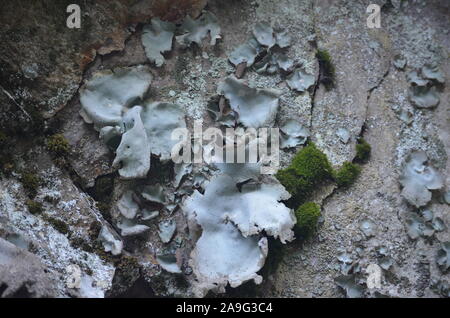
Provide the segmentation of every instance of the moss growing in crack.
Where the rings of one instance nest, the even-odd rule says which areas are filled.
[[[294,202],[296,206],[304,202],[317,186],[324,183],[328,180],[332,180],[334,172],[332,167],[325,154],[315,146],[315,144],[310,142],[307,146],[300,150],[295,156],[290,166],[277,172],[276,177],[285,188],[291,193]]]
[[[47,140],[47,147],[50,152],[54,155],[58,157],[67,155],[69,153],[70,147],[68,142],[66,138],[61,134],[57,134],[50,136]]]
[[[20,179],[21,182],[24,188],[30,197],[32,198],[37,195],[37,190],[40,184],[40,180],[38,176],[34,173],[30,172],[22,172]]]
[[[319,49],[316,54],[316,56],[319,62],[320,74],[320,82],[324,85],[327,90],[329,90],[333,88],[335,84],[335,68],[332,62],[331,56],[330,55],[328,51],[326,50]]]
[[[295,211],[295,215],[297,220],[296,229],[297,235],[303,237],[301,238],[306,238],[310,236],[315,231],[317,224],[319,218],[321,214],[320,206],[313,202],[307,202],[298,207],[299,208]]]
[[[59,232],[63,234],[69,234],[69,230],[70,230],[69,226],[64,222],[55,218],[48,216],[44,216],[43,219],[48,222],[51,226]]]
[[[362,137],[356,145],[356,155],[355,159],[358,161],[362,162],[366,162],[369,159],[371,151],[371,147]]]
[[[43,212],[43,208],[41,203],[34,201],[30,199],[29,199],[25,202],[29,212],[34,215],[39,214],[40,214]]]
[[[336,172],[335,177],[336,182],[339,187],[348,187],[355,182],[355,181],[358,177],[361,171],[361,167],[359,165],[349,162],[344,162],[344,163],[340,169]]]

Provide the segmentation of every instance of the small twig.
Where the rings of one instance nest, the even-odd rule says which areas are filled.
[[[14,98],[9,92],[0,85],[0,88],[7,97],[12,100],[15,105],[27,116],[29,120],[32,120],[32,118],[28,113]]]

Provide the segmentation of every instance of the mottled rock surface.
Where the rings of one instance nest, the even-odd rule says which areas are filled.
[[[316,49],[328,51],[335,69],[334,87],[328,89],[320,83],[301,94],[288,88],[285,73],[259,74],[249,66],[241,77],[251,87],[276,89],[280,92],[275,128],[293,120],[309,131],[311,140],[326,153],[335,168],[355,159],[357,139],[364,138],[372,147],[371,158],[362,165],[362,173],[353,185],[343,190],[329,183],[310,198],[322,205],[322,216],[317,232],[305,242],[287,244],[275,265],[262,268],[263,283],[255,288],[251,283],[229,291],[229,295],[252,295],[274,297],[345,297],[335,279],[343,275],[356,283],[359,296],[437,297],[446,295],[440,287],[450,279],[436,264],[436,256],[443,242],[450,241],[449,229],[433,231],[430,237],[409,238],[406,225],[411,215],[422,213],[402,200],[398,179],[404,162],[412,150],[422,150],[444,177],[444,192],[435,192],[427,208],[448,227],[450,223],[449,209],[442,196],[450,187],[450,164],[447,157],[450,141],[449,121],[450,39],[449,4],[445,1],[409,1],[393,6],[394,1],[267,0],[243,1],[209,0],[207,9],[215,15],[221,28],[221,39],[212,47],[208,37],[200,45],[185,49],[174,40],[172,51],[164,54],[165,62],[160,68],[154,67],[148,60],[141,42],[142,26],[152,17],[179,23],[187,13],[196,18],[206,4],[205,0],[128,1],[116,0],[96,4],[82,3],[82,29],[68,29],[65,24],[67,4],[75,1],[8,2],[0,13],[0,107],[0,128],[15,142],[7,148],[15,162],[13,172],[0,175],[0,264],[15,262],[15,257],[23,257],[36,274],[44,268],[50,273],[36,275],[32,285],[26,285],[26,296],[95,297],[132,295],[147,296],[192,296],[193,271],[188,264],[198,233],[194,232],[180,207],[183,198],[202,186],[212,173],[200,166],[190,167],[182,180],[175,181],[172,163],[160,163],[154,157],[147,179],[124,181],[111,167],[115,153],[98,138],[98,132],[80,117],[79,87],[97,71],[142,64],[149,65],[154,80],[145,97],[151,102],[160,101],[178,104],[183,108],[189,129],[195,119],[203,119],[205,127],[215,125],[207,111],[208,102],[217,96],[217,87],[226,77],[235,73],[235,68],[227,59],[234,49],[250,39],[256,22],[266,22],[276,29],[284,29],[293,38],[285,53],[318,81],[321,77]],[[438,88],[441,103],[434,109],[417,109],[408,99],[407,73],[430,63],[438,64],[446,82]],[[120,237],[123,218],[117,203],[126,191],[132,191],[137,211],[126,226],[145,226],[146,230],[137,235]],[[124,241],[120,256],[107,253],[98,238],[101,227],[108,227],[115,237]],[[45,138],[57,132],[64,134],[71,150],[61,158],[48,151]],[[13,280],[0,268],[0,296],[13,296],[25,286],[21,280]],[[366,27],[366,7],[374,1],[382,6],[380,30]],[[162,185],[165,195],[165,203],[147,201],[141,191],[149,186]],[[68,265],[77,265],[81,271],[79,288],[68,288]],[[31,172],[40,178],[33,197],[24,186],[23,172]],[[175,229],[168,243],[161,241],[159,224],[174,224]],[[281,166],[285,168],[301,145],[280,151]],[[41,213],[31,214],[27,199],[41,204]],[[349,132],[348,142],[343,142],[336,133],[343,127]],[[381,281],[369,276],[378,265],[382,268]],[[401,70],[393,64],[399,54],[407,61]],[[361,231],[362,223],[371,225],[370,233]],[[269,241],[269,260],[271,255],[273,241]]]

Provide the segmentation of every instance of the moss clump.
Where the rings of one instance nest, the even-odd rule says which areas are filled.
[[[307,202],[303,204],[296,210],[295,215],[297,220],[296,229],[297,234],[305,238],[309,236],[314,232],[319,218],[321,214],[320,206],[313,202]]]
[[[305,201],[317,186],[323,183],[327,180],[332,180],[334,171],[326,155],[316,147],[314,143],[310,143],[298,152],[295,156],[290,166],[277,172],[276,177],[280,182],[291,194],[297,206]]]
[[[320,82],[324,85],[327,90],[329,90],[334,87],[335,77],[335,68],[332,62],[331,56],[327,50],[323,50],[319,49],[316,54],[316,56],[319,62],[320,74]]]
[[[369,159],[371,151],[371,146],[365,140],[361,138],[356,146],[356,160],[361,162],[365,162]]]
[[[30,197],[34,197],[37,193],[37,190],[40,184],[40,180],[38,176],[35,174],[31,172],[22,172],[20,180],[24,188],[27,192]]]
[[[54,154],[56,156],[63,156],[68,154],[70,149],[69,143],[68,142],[65,137],[61,134],[57,134],[50,136],[47,140],[47,146],[48,150]]]
[[[54,228],[59,232],[63,234],[68,234],[70,229],[68,225],[64,222],[55,218],[47,216],[43,218],[46,221]]]
[[[347,187],[354,183],[361,171],[361,167],[359,165],[349,162],[344,162],[344,163],[340,169],[336,172],[335,177],[336,182],[339,187]]]
[[[27,207],[29,212],[32,214],[40,214],[43,212],[43,208],[41,203],[28,199],[26,202]]]

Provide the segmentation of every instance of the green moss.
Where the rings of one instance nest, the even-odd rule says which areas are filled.
[[[335,68],[332,62],[331,56],[327,50],[323,50],[319,49],[316,54],[316,56],[319,62],[320,74],[320,82],[325,86],[327,90],[329,90],[334,87],[335,77]]]
[[[46,216],[42,218],[46,221],[54,228],[59,232],[63,234],[68,234],[70,229],[68,225],[64,222],[55,218],[47,216]]]
[[[57,134],[50,136],[47,140],[47,146],[48,150],[54,154],[56,156],[63,156],[68,154],[70,149],[69,143],[68,142],[65,137],[61,134]]]
[[[29,199],[24,203],[26,203],[28,210],[31,214],[40,214],[43,212],[43,208],[41,203]]]
[[[355,157],[357,161],[365,162],[369,159],[371,151],[371,146],[365,140],[361,138],[356,146],[356,157]]]
[[[313,202],[308,202],[303,204],[296,210],[295,215],[297,220],[296,229],[297,234],[305,238],[311,235],[315,231],[317,223],[321,213],[319,205]]]
[[[291,194],[296,206],[304,202],[317,186],[318,186],[333,178],[333,169],[326,155],[316,147],[314,143],[310,143],[298,152],[295,156],[290,166],[277,172],[276,177],[280,182]]]
[[[27,192],[30,197],[34,197],[40,184],[40,180],[39,177],[35,174],[31,172],[22,172],[20,180],[24,188]]]
[[[344,163],[340,169],[336,172],[335,179],[339,187],[347,187],[354,183],[361,171],[361,167],[359,165],[349,162],[344,162]]]

